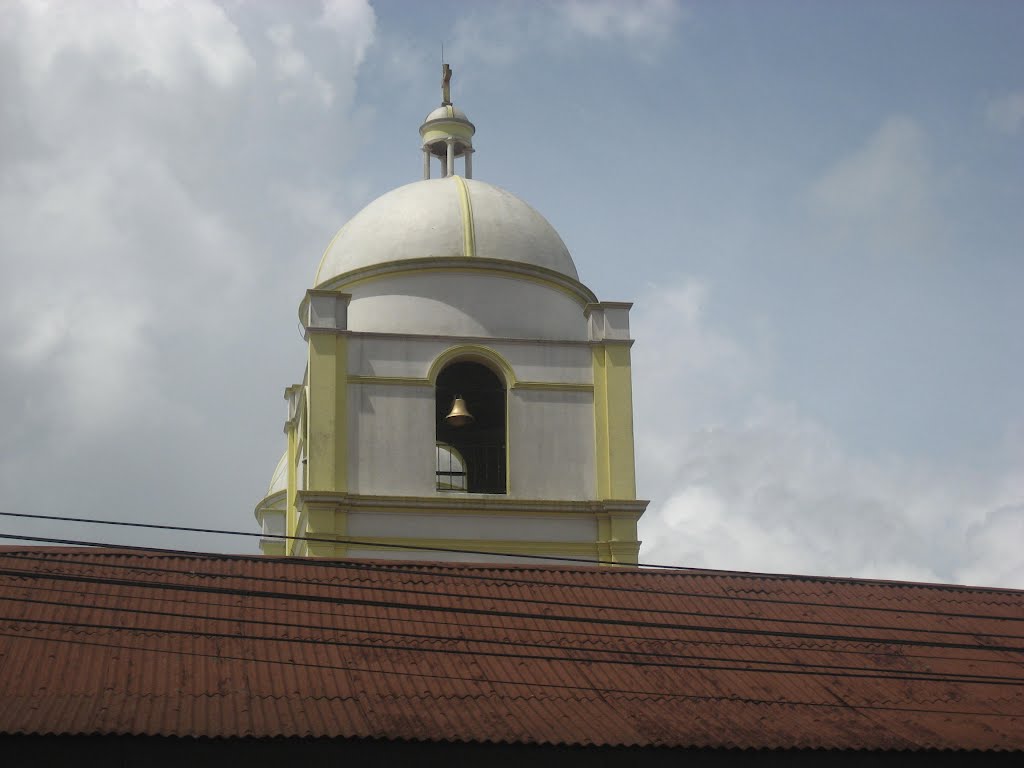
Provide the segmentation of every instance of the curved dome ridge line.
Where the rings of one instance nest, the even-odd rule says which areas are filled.
[[[452,176],[458,189],[463,231],[463,256],[471,258],[476,256],[475,229],[471,198],[468,187],[464,179],[459,176]]]

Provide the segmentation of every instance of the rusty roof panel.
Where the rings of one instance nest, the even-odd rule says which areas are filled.
[[[597,745],[755,748],[1024,750],[1024,591],[721,572],[293,560],[237,556],[176,556],[106,550],[0,548],[0,733],[128,734],[221,737],[337,737]]]

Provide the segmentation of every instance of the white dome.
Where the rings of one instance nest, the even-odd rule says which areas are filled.
[[[543,216],[513,194],[484,182],[453,176],[445,178],[418,181],[393,190],[374,200],[342,227],[324,253],[315,281],[317,287],[339,282],[335,278],[378,265],[411,260],[460,257],[499,260],[556,272],[578,282],[578,274],[568,250],[558,234]]]
[[[268,497],[273,495],[278,492],[286,490],[287,486],[287,449],[280,459],[274,470],[269,488],[266,495]]]
[[[424,123],[434,120],[451,119],[463,120],[468,122],[468,119],[464,111],[452,105],[443,105],[430,112],[424,120]]]

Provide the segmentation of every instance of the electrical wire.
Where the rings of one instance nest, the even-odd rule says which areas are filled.
[[[730,657],[618,648],[574,646],[518,640],[513,641],[496,639],[372,629],[365,627],[345,627],[255,619],[238,616],[214,616],[192,613],[109,606],[101,610],[123,614],[243,624],[292,630],[312,630],[318,632],[352,634],[437,642],[536,649],[546,651],[557,651],[567,654],[592,654],[595,658],[586,658],[520,655],[516,658],[569,661],[589,661],[595,663],[631,664],[631,659],[636,659],[635,665],[692,668],[691,664],[657,663],[650,659],[684,659],[690,661],[759,665],[767,668],[737,667],[719,667],[740,672],[775,672],[809,674],[827,670],[826,674],[853,673],[874,673],[865,676],[887,679],[910,679],[930,681],[1003,684],[1008,683],[1024,684],[1024,677],[915,670],[909,678],[896,675],[897,670],[842,665],[756,659],[738,659]],[[0,601],[94,611],[95,606],[76,603],[0,596]],[[239,639],[254,639],[288,642],[296,638],[238,635]],[[0,620],[33,622],[31,617],[13,618],[0,616]],[[142,632],[153,631],[148,627],[125,627],[120,629]],[[389,649],[396,646],[369,644],[355,646]],[[423,652],[443,652],[447,649],[421,648]],[[625,656],[629,658],[596,658],[597,655]],[[312,641],[333,644],[331,640],[315,639]],[[206,631],[197,629],[192,634],[205,635]],[[467,649],[461,652],[474,654],[478,652]],[[64,620],[68,625],[80,623]],[[488,650],[482,655],[492,655]]]
[[[360,672],[376,675],[390,675],[490,685],[510,685],[520,687],[577,691],[602,697],[607,694],[702,701],[716,701],[763,705],[787,705],[849,710],[854,709],[984,717],[1001,717],[1020,718],[1020,713],[988,712],[902,707],[842,702],[818,702],[777,699],[756,699],[747,697],[676,693],[663,691],[635,690],[528,681],[491,678],[483,679],[446,674],[434,674],[404,670],[388,670],[346,665],[334,665],[312,662],[227,655],[222,653],[210,654],[180,649],[160,649],[75,639],[59,638],[0,632],[0,636],[24,640],[109,648],[122,651],[136,651],[214,659],[218,661],[236,661],[333,671]]]
[[[719,646],[731,648],[749,648],[781,652],[796,651],[802,653],[824,653],[847,656],[883,656],[901,660],[910,659],[923,659],[934,662],[975,662],[1010,665],[1020,668],[1024,663],[1024,658],[1020,661],[1002,658],[984,658],[977,656],[960,656],[925,654],[887,651],[879,649],[861,650],[851,648],[819,647],[773,643],[756,643],[737,641],[705,640],[687,640],[687,644],[693,646]],[[501,627],[464,621],[447,621],[417,617],[416,624],[453,628],[461,632],[471,629],[480,629],[491,631],[498,629],[526,634],[537,633],[527,626]],[[650,644],[678,644],[680,639],[661,635],[654,636],[603,632],[600,640],[639,642]],[[61,588],[33,585],[31,594],[50,593],[60,596],[81,597],[81,592]],[[582,637],[592,641],[594,637],[592,632],[559,628],[556,633],[561,637]],[[349,613],[332,609],[330,617],[363,621],[368,618],[365,613]],[[279,612],[280,608],[274,605],[246,604],[243,608],[248,612]],[[182,600],[174,598],[146,595],[146,603],[161,603],[179,605]],[[226,608],[225,604],[199,600],[193,596],[188,599],[188,606],[200,605],[218,609]],[[89,591],[90,595],[109,598],[120,598],[116,593]],[[246,580],[279,581],[275,579],[248,576]],[[128,569],[134,567],[105,564],[104,568],[118,567]],[[205,615],[208,620],[217,620],[212,616]],[[190,573],[185,571],[174,571],[178,573]]]
[[[560,621],[593,625],[638,627],[698,632],[836,641],[869,644],[910,646],[966,650],[1020,652],[1024,651],[1024,646],[1014,646],[956,643],[900,637],[890,638],[820,633],[812,633],[694,624],[674,624],[650,621],[617,619],[600,616],[576,616],[565,614],[532,613],[521,611],[502,611],[493,609],[425,603],[392,601],[361,598],[250,590],[74,575],[0,569],[0,576],[9,576],[36,580],[45,579],[75,583],[135,587],[247,597],[304,601],[318,603],[356,605],[386,609],[451,613],[553,622]]]
[[[97,622],[71,621],[0,616],[0,621],[65,628],[99,629],[148,635],[170,635],[306,645],[327,646],[420,654],[453,655],[478,659],[485,657],[535,662],[576,663],[667,669],[681,669],[752,674],[795,675],[832,678],[890,680],[969,685],[1020,686],[1024,679],[1020,678],[987,677],[982,679],[959,678],[942,675],[923,677],[918,674],[896,674],[840,672],[832,670],[826,672],[803,669],[763,669],[717,664],[689,664],[629,659],[582,659],[558,655],[524,654],[508,651],[444,648],[427,649],[414,645],[402,645],[327,639],[320,637],[278,637],[206,630],[200,631],[162,627],[126,627],[122,625]]]
[[[993,675],[925,670],[901,671],[848,664],[821,664],[760,659],[741,659],[721,656],[637,650],[633,648],[595,648],[509,639],[477,638],[418,632],[391,631],[367,627],[350,628],[291,622],[283,622],[239,616],[217,617],[181,612],[129,608],[122,605],[99,609],[119,614],[206,622],[225,622],[254,627],[281,628],[287,631],[305,631],[330,634],[336,637],[279,637],[274,635],[233,632],[192,631],[180,628],[131,626],[93,622],[63,621],[22,617],[0,617],[0,621],[78,632],[85,631],[125,632],[160,637],[183,636],[251,642],[314,644],[379,651],[385,653],[443,654],[474,658],[512,659],[533,662],[581,664],[605,664],[669,670],[679,669],[748,674],[797,675],[819,678],[840,678],[894,680],[922,683],[966,685],[1020,686],[1024,678],[1005,675]],[[491,595],[465,594],[451,591],[431,592],[414,589],[364,585],[348,583],[340,585],[305,579],[299,582],[300,586],[317,584],[351,591],[357,589],[397,594],[412,601],[354,599],[349,596],[337,598],[267,590],[252,590],[151,582],[144,579],[115,579],[77,576],[66,573],[45,573],[0,569],[0,576],[32,579],[35,586],[39,580],[49,580],[63,583],[173,591],[180,594],[210,594],[264,600],[299,600],[386,610],[410,610],[505,619],[509,618],[548,623],[559,622],[687,632],[706,632],[731,635],[750,635],[767,641],[771,638],[882,646],[874,651],[843,650],[782,646],[791,650],[878,655],[886,646],[911,647],[950,650],[971,650],[986,653],[1001,652],[1020,653],[1024,648],[1009,645],[975,644],[918,639],[909,637],[885,638],[838,634],[798,632],[648,621],[629,621],[599,616],[586,617],[488,609],[446,605],[418,604],[416,599],[476,600],[492,604],[497,601],[548,608],[576,608],[594,612],[641,612],[646,615],[699,617],[732,621],[834,627],[871,631],[930,634],[951,637],[978,637],[1023,640],[1019,635],[857,623],[841,623],[811,619],[796,619],[691,611],[668,610],[654,606],[636,607]],[[129,552],[145,552],[227,561],[244,560],[264,563],[277,562],[298,565],[369,570],[450,580],[485,580],[491,583],[515,584],[526,587],[544,586],[564,590],[598,590],[608,593],[632,593],[713,600],[727,600],[733,603],[765,604],[837,609],[845,611],[872,611],[1001,622],[1024,622],[1024,616],[966,613],[880,606],[861,606],[813,601],[789,600],[741,595],[714,594],[601,584],[580,584],[538,579],[459,572],[453,574],[451,565],[435,564],[412,565],[405,563],[394,565],[285,558],[276,559],[257,556],[234,556],[70,540],[0,534],[0,538],[111,548]],[[281,659],[264,659],[246,656],[227,656],[166,649],[144,648],[132,645],[105,643],[55,637],[41,637],[21,632],[0,632],[0,636],[38,641],[102,647],[249,662],[285,664],[292,667],[305,667],[377,674],[392,674],[452,681],[460,680],[481,685],[510,685],[568,691],[579,691],[598,696],[605,694],[639,695],[702,701],[731,701],[743,703],[821,707],[898,712],[918,712],[951,715],[989,717],[1020,717],[1019,713],[958,711],[938,709],[846,703],[789,701],[775,698],[764,700],[740,697],[688,694],[666,691],[637,691],[591,686],[569,686],[561,684],[518,680],[481,679],[445,674],[429,674],[407,671],[325,665]],[[911,586],[961,592],[982,590],[951,585],[914,585],[877,581],[746,573],[650,564],[640,564],[642,568],[698,574],[757,577],[767,579],[792,579],[830,583],[879,584],[886,586]],[[249,532],[238,532],[219,529],[209,529],[14,513],[0,513],[0,516],[46,519],[59,521],[171,530],[222,535],[262,536]],[[276,536],[281,539],[317,542],[379,546],[465,554],[502,555],[506,553],[433,547],[415,547],[355,539]],[[243,574],[148,567],[140,568],[124,565],[120,568],[224,579],[232,578],[276,582],[280,580]],[[99,607],[80,603],[0,596],[0,600],[10,603],[32,604],[80,611],[95,610]],[[754,643],[690,640],[692,644],[706,643],[732,647],[757,647],[780,651],[780,646]],[[48,558],[33,558],[53,564],[103,568],[119,565]],[[668,638],[652,638],[627,635],[598,635],[601,641],[617,637],[635,642],[654,643],[672,640]],[[551,560],[561,564],[574,562],[591,566],[603,562],[556,557],[537,557],[532,560]],[[428,648],[414,643],[460,643],[463,647]],[[985,589],[984,591],[1016,598],[1021,594],[1011,590]],[[932,662],[952,661],[950,657],[931,656],[916,654],[914,658],[927,659]],[[423,623],[441,624],[465,630],[465,623],[427,621]],[[263,610],[261,605],[234,605],[238,611]],[[87,595],[116,598],[116,593],[91,590]],[[990,663],[1018,665],[1017,661],[1009,659],[987,659]],[[527,627],[510,627],[506,624],[500,629],[530,634]],[[0,552],[0,557],[19,557],[34,559],[22,553]],[[564,634],[588,635],[559,627],[558,631]],[[338,632],[344,638],[358,637],[366,642],[337,639]],[[528,649],[542,653],[521,653],[518,648]],[[381,638],[393,638],[395,642],[381,642]],[[886,654],[905,658],[912,654]],[[381,621],[395,621],[380,616]],[[533,572],[544,573],[540,567]],[[493,630],[497,628],[474,625]],[[622,573],[636,573],[623,569]]]
[[[524,557],[524,555],[497,551],[438,547],[424,545],[402,544],[345,537],[324,538],[278,534],[266,534],[247,531],[179,526],[160,524],[11,512],[0,512],[0,517],[21,518],[174,531],[275,539],[279,540],[381,547],[407,550],[509,557]],[[529,559],[590,566],[605,565],[645,569],[767,578],[794,579],[808,581],[908,586],[942,590],[965,591],[985,591],[997,593],[1019,594],[1019,590],[1003,588],[924,583],[896,582],[888,580],[862,579],[737,571],[651,563],[626,564],[614,561],[539,555],[526,555]],[[5,538],[22,538],[14,535]],[[31,536],[24,540],[34,540]]]
[[[1024,636],[999,633],[983,633],[976,630],[966,631],[947,629],[936,629],[831,621],[803,618],[797,619],[710,612],[706,611],[667,609],[650,606],[627,606],[589,603],[565,600],[550,600],[520,596],[509,596],[488,594],[487,600],[518,605],[522,604],[602,611],[640,612],[646,615],[680,616],[745,621],[755,620],[773,624],[834,627],[953,636],[988,637],[1024,641]],[[444,597],[456,599],[478,599],[480,595],[455,592],[432,590],[428,592],[401,587],[391,587],[378,583],[367,585],[349,582],[344,585],[347,590],[355,590],[392,593],[430,598]],[[163,572],[185,573],[175,569],[159,569]],[[308,584],[325,582],[304,580]],[[24,558],[13,556],[16,560]]]
[[[437,571],[444,569],[444,576],[466,580],[485,580],[490,582],[519,583],[531,586],[546,586],[619,592],[637,592],[645,595],[658,594],[675,597],[686,596],[705,599],[753,602],[784,605],[825,607],[846,610],[869,611],[1001,621],[1024,622],[1024,616],[1014,616],[871,606],[718,594],[591,584],[572,584],[534,579],[517,579],[503,574],[499,577],[467,573],[462,569],[457,575],[450,572],[451,564],[437,563],[411,564],[407,562],[395,565],[378,561],[329,560],[291,557],[277,558],[260,555],[241,555],[114,544],[87,540],[0,534],[0,539],[9,539],[62,544],[210,559],[219,559],[266,563],[271,562],[286,563],[293,567],[307,566],[370,570],[385,570],[389,572],[437,576]],[[766,575],[741,572],[695,570],[678,567],[678,569],[694,575],[703,574],[798,580],[845,581],[820,577]],[[967,588],[950,585],[925,585],[928,589],[946,587],[955,591],[976,590],[991,591],[987,588]],[[628,574],[638,572],[634,570],[617,569],[603,572],[610,574]],[[865,582],[894,586],[922,586],[888,582]],[[1011,596],[1017,596],[1019,592],[1011,590],[993,590]],[[473,552],[470,550],[449,550],[455,552]],[[505,566],[495,565],[495,569],[502,570]],[[851,580],[855,584],[866,583],[856,580]]]
[[[0,512],[0,516],[7,517],[37,519],[66,522],[71,522],[196,533],[250,537],[288,541],[339,544],[431,552],[451,553],[520,558],[524,555],[493,550],[458,549],[424,545],[406,544],[342,537],[326,538],[295,536],[283,534],[270,534],[222,529],[190,527],[126,521],[109,521],[87,518],[66,517],[25,513]],[[529,559],[579,565],[624,565],[620,562],[603,560],[544,555],[528,555]],[[674,570],[687,570],[681,566],[649,564],[638,564],[634,567]]]
[[[947,675],[945,679],[941,678],[939,673],[924,672],[929,676],[923,679],[918,675],[915,679],[921,682],[940,682],[957,683],[994,684],[1017,685],[1019,678],[1004,677],[1004,683],[993,683],[989,678],[999,678],[1003,676],[965,676],[954,673],[953,677]],[[1015,716],[1010,713],[995,713],[987,712],[981,713],[955,712],[947,710],[940,710],[920,708],[898,707],[882,707],[870,705],[861,706],[856,704],[857,709],[878,709],[892,711],[912,712],[916,711],[949,714],[988,716]],[[842,666],[838,667],[826,665],[804,665],[805,670],[796,670],[797,674],[817,674],[835,677],[835,672],[816,672],[820,669],[831,669],[835,668],[850,672],[858,672],[864,668]],[[672,666],[682,666],[686,668],[692,668],[718,670],[733,672],[742,671],[730,666],[726,667],[711,665],[667,665],[663,663],[652,663],[651,666],[659,667]],[[798,702],[794,701],[788,702],[776,699],[759,703],[769,703],[814,706],[835,706],[826,703],[816,702]],[[625,695],[652,695],[672,697],[681,697],[694,698],[691,696],[666,692],[632,692],[624,691]],[[206,575],[221,578],[249,578],[244,574],[227,574],[204,572],[198,572],[199,575]],[[155,630],[144,628],[129,628],[114,626],[110,631],[125,630],[138,633],[153,634]],[[136,586],[146,588],[159,588],[165,585],[148,582],[133,582],[125,580],[128,586]],[[60,560],[59,565],[64,566],[70,563],[76,565],[90,565],[95,567],[106,568],[111,564],[83,563],[79,561],[72,561]],[[791,669],[782,670],[774,669],[754,669],[750,672],[761,672],[769,674],[788,673],[795,672]],[[570,617],[551,617],[546,615],[536,616],[528,617],[543,620],[563,621]],[[576,662],[587,663],[587,660],[567,658],[560,656],[551,661]],[[395,646],[383,645],[379,643],[371,643],[364,646],[370,648],[381,648],[387,651]],[[278,596],[285,599],[301,599],[308,596],[302,596],[279,592]],[[239,640],[251,639],[253,637],[240,634],[226,634],[222,635],[227,638],[235,638]],[[859,643],[872,642],[870,638],[843,638],[843,641],[847,641]],[[964,644],[941,644],[929,643],[926,647],[946,647],[951,646],[962,647]],[[507,681],[507,684],[533,686],[538,685],[532,682],[516,681]],[[581,585],[559,583],[555,582],[554,586],[570,589],[579,587]],[[7,636],[42,640],[46,639],[32,637],[19,633],[14,633]],[[603,649],[594,652],[622,655],[619,651],[612,649]],[[430,639],[404,633],[397,633],[397,636],[415,639]],[[737,697],[702,697],[706,699],[719,700],[737,700]],[[980,650],[986,651],[999,650],[995,646],[974,646]],[[451,680],[457,678],[451,675],[437,675],[432,677]],[[889,680],[895,677],[890,674],[880,674],[876,673],[873,677],[884,677]],[[107,647],[130,648],[132,646],[104,644],[97,644]],[[694,660],[718,660],[717,657],[701,657],[697,656]],[[482,654],[478,651],[465,651],[472,656],[487,655],[486,653]],[[239,657],[239,660],[247,660],[259,663],[261,659]],[[417,676],[418,673],[407,672],[393,673],[411,676]],[[533,654],[517,654],[517,656],[525,656],[532,659],[538,658]],[[578,689],[595,693],[595,688],[586,688],[582,686]],[[366,669],[362,671],[374,673],[385,673],[380,670]],[[781,633],[770,633],[752,632],[756,635],[776,635]],[[69,625],[64,623],[65,628],[82,627],[80,624]],[[427,649],[413,647],[416,651],[427,652],[434,652]],[[266,638],[270,640],[276,639],[280,641],[289,642],[288,638]],[[590,663],[602,663],[605,661],[591,658]],[[57,638],[49,638],[54,642],[70,642]],[[425,575],[424,570],[415,570],[415,575]],[[632,661],[620,661],[620,663],[636,666]],[[600,689],[609,693],[615,693],[616,689]],[[41,575],[34,572],[28,572],[33,577],[37,578]],[[207,635],[210,633],[193,633],[193,636]],[[565,647],[556,646],[555,650],[564,651]],[[69,641],[78,644],[95,644],[76,641]],[[159,651],[159,649],[136,649],[146,651]],[[261,660],[270,662],[283,663],[278,660]],[[564,686],[557,685],[544,687],[565,688]],[[472,640],[466,639],[465,642],[480,642],[480,640]],[[462,597],[474,598],[480,596],[466,595]],[[72,608],[84,608],[84,606],[71,605]],[[296,560],[284,560],[294,565]],[[486,681],[496,684],[501,684],[501,681]],[[864,675],[844,675],[842,676],[859,677]],[[327,631],[339,631],[335,629],[323,628]],[[734,659],[727,659],[731,663],[738,663]],[[209,655],[213,658],[223,657],[219,655]],[[503,581],[507,580],[498,578],[491,581]],[[153,567],[140,569],[143,570],[153,570]],[[414,608],[421,609],[425,606],[414,606]],[[681,627],[685,630],[693,629],[690,627]],[[252,558],[262,560],[266,562],[266,558]],[[845,608],[851,608],[851,606],[835,606]],[[978,618],[995,618],[993,617],[981,616]],[[324,562],[317,562],[318,565],[324,565]],[[314,640],[310,642],[323,642],[320,640]],[[733,642],[726,645],[738,645]],[[299,666],[308,666],[300,662]],[[198,573],[193,570],[192,576]],[[607,609],[609,606],[598,606]],[[29,623],[40,623],[25,620]],[[397,650],[408,650],[400,647]],[[672,658],[679,656],[673,653]],[[501,612],[493,612],[501,616]],[[418,596],[425,593],[417,592]],[[883,644],[890,641],[882,640]],[[436,571],[429,575],[436,575]],[[240,620],[234,617],[235,622]],[[159,569],[163,571],[172,569]],[[55,562],[51,557],[50,562]],[[531,644],[532,647],[539,644]],[[571,649],[578,652],[579,649]],[[744,600],[740,597],[735,599]],[[660,625],[665,626],[671,627],[671,625]],[[705,630],[710,629],[702,626]],[[473,680],[478,683],[482,681]],[[843,703],[844,707],[849,706]],[[756,700],[746,700],[752,702]],[[132,549],[139,550],[137,547]],[[60,626],[59,622],[55,624]],[[221,556],[213,556],[219,558]]]

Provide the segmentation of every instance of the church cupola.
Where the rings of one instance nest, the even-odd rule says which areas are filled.
[[[420,127],[425,178],[383,194],[348,221],[330,242],[298,311],[308,352],[302,381],[287,388],[286,450],[266,496],[254,510],[265,534],[263,552],[353,558],[524,562],[539,558],[627,564],[638,562],[637,521],[647,506],[635,494],[628,303],[602,302],[580,281],[573,258],[558,233],[541,214],[505,189],[471,178],[473,124],[450,102],[450,68],[444,65],[441,104]],[[430,178],[431,157],[442,159],[441,178]],[[459,157],[466,164],[464,177],[454,173]],[[272,537],[283,530],[290,538],[283,544]]]
[[[428,115],[419,129],[422,144],[423,160],[423,176],[425,180],[431,178],[431,157],[439,158],[442,177],[452,176],[456,174],[456,159],[463,158],[464,166],[464,178],[472,179],[472,157],[473,153],[472,138],[475,132],[475,126],[469,121],[464,112],[452,104],[450,93],[452,70],[448,64],[444,64],[442,71],[442,104]]]

